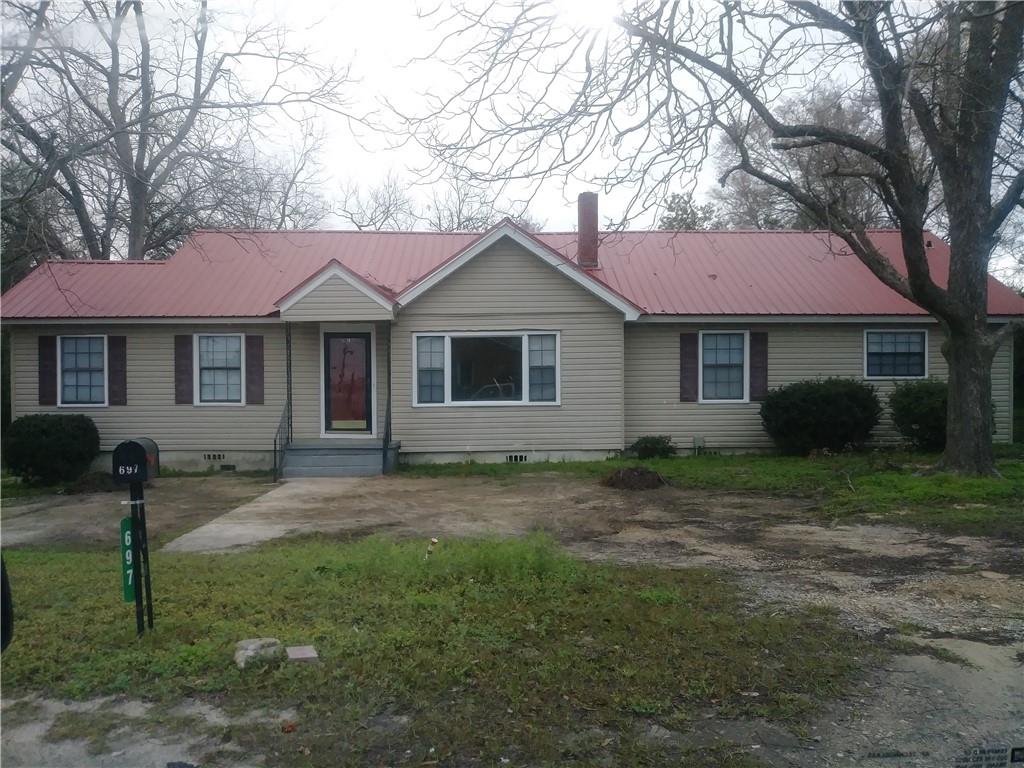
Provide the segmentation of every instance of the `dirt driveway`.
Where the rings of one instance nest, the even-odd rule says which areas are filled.
[[[4,499],[0,512],[0,527],[4,548],[20,546],[76,547],[90,548],[118,546],[119,519],[129,514],[127,506],[120,503],[129,497],[126,491],[120,492],[32,497],[21,499]],[[226,474],[200,477],[158,479],[147,485],[145,493],[147,502],[147,527],[151,540],[157,545],[184,532],[201,525],[266,492],[270,486],[268,478],[250,477]]]
[[[170,549],[218,550],[291,533],[372,534],[444,538],[487,535],[510,536],[546,530],[579,557],[667,567],[706,567],[723,570],[741,582],[757,607],[815,604],[837,608],[843,622],[878,638],[906,635],[926,653],[895,656],[887,668],[871,672],[855,699],[841,702],[811,730],[811,740],[797,740],[769,729],[719,724],[721,737],[762,746],[759,753],[771,766],[989,766],[971,762],[970,749],[1024,746],[1024,564],[1018,546],[993,540],[946,536],[890,526],[830,525],[813,518],[809,500],[664,488],[637,492],[608,490],[593,482],[547,473],[503,479],[382,477],[369,479],[304,481],[287,484],[171,544]],[[955,653],[971,666],[934,658],[934,654]]]

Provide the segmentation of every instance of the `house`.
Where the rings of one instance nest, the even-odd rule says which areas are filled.
[[[647,434],[670,434],[680,447],[732,451],[771,448],[759,418],[759,402],[770,388],[803,379],[842,375],[869,380],[885,395],[897,381],[945,375],[941,329],[927,314],[882,284],[829,232],[598,232],[597,195],[583,194],[577,232],[528,233],[507,220],[484,233],[321,231],[200,231],[166,262],[46,262],[3,296],[3,322],[11,330],[13,414],[79,412],[92,416],[100,431],[103,451],[140,434],[157,440],[164,464],[176,467],[267,467],[282,456],[288,475],[377,473],[400,452],[406,461],[527,461],[608,456]],[[1008,341],[994,359],[995,440],[1011,440],[1011,349]],[[1024,299],[990,278],[989,311],[993,324],[1024,314]],[[899,233],[880,230],[870,236],[899,269],[902,265]],[[930,239],[934,274],[945,275],[950,254],[941,239]],[[887,420],[873,436],[879,442],[895,437]]]

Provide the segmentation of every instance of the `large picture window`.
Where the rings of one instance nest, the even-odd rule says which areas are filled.
[[[60,405],[82,405],[101,406],[106,404],[106,340],[104,336],[62,336],[60,340],[60,370],[59,377]]]
[[[926,361],[927,333],[923,331],[865,331],[865,377],[870,378],[922,378],[926,376]]]
[[[510,405],[558,403],[558,333],[524,332],[422,334],[415,337],[414,374],[415,405]]]
[[[701,332],[700,337],[700,399],[705,402],[726,401],[747,401],[747,359],[746,346],[747,334],[743,332]]]
[[[243,338],[241,334],[221,335],[208,335],[202,334],[196,336],[198,392],[198,404],[243,404]]]
[[[523,371],[522,360],[523,340],[521,336],[470,336],[450,338],[452,371],[451,398],[453,402],[519,401],[523,400]]]

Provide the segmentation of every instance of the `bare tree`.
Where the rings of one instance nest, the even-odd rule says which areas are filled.
[[[531,216],[522,205],[502,205],[498,194],[451,178],[429,185],[425,203],[420,204],[413,193],[413,187],[390,172],[381,184],[363,191],[355,184],[344,187],[338,209],[339,215],[358,229],[408,231],[420,227],[437,232],[477,232],[485,230],[505,218],[509,218],[527,230],[537,231],[543,224]]]
[[[19,92],[4,103],[3,145],[9,156],[34,173],[22,196],[44,189],[54,189],[64,203],[65,248],[97,260],[118,256],[133,259],[164,255],[206,219],[216,219],[214,205],[228,197],[218,185],[247,158],[238,149],[270,109],[301,126],[311,105],[344,111],[343,90],[348,73],[316,64],[305,50],[289,47],[284,30],[270,26],[249,27],[237,33],[236,46],[224,41],[232,35],[209,12],[206,0],[194,4],[179,0],[163,4],[153,19],[141,0],[117,0],[113,2],[86,2],[76,11],[65,5],[40,32],[24,66]],[[262,80],[240,74],[248,67],[267,74]],[[22,13],[26,25],[40,16]]]
[[[706,230],[718,227],[720,214],[714,203],[699,203],[694,200],[692,193],[672,193],[666,202],[665,211],[659,219],[658,228],[665,230]]]
[[[440,98],[412,126],[440,163],[462,168],[479,183],[526,177],[540,179],[612,161],[600,178],[606,186],[633,185],[633,210],[656,206],[672,181],[694,174],[709,157],[718,134],[727,134],[737,156],[727,174],[741,173],[788,196],[840,241],[888,287],[932,313],[945,330],[950,392],[944,469],[973,474],[994,474],[991,432],[991,365],[996,349],[1012,333],[1011,323],[992,329],[987,314],[987,278],[990,259],[1008,217],[1020,215],[1024,188],[1024,76],[1021,65],[1024,42],[1024,3],[934,3],[844,2],[827,7],[803,0],[713,4],[663,0],[643,0],[615,19],[613,29],[573,29],[558,16],[556,5],[496,0],[479,9],[457,8],[447,23],[439,54],[467,75],[456,91]],[[900,231],[905,263],[893,264],[877,249],[863,216],[835,188],[840,179],[852,179],[874,190]],[[870,105],[871,130],[807,114],[793,120],[785,115],[790,93],[837,85],[856,103]],[[933,274],[927,255],[925,228],[938,200],[952,254],[948,274]],[[765,131],[776,154],[827,148],[829,164],[804,163],[800,179],[763,162]]]
[[[46,18],[50,3],[49,0],[42,0],[36,7],[12,2],[11,7],[27,20],[27,31],[24,40],[4,40],[4,49],[11,54],[2,66],[2,87],[0,87],[0,109],[6,107],[18,85],[35,50],[46,23]]]
[[[389,172],[381,184],[362,191],[357,184],[350,184],[342,189],[342,193],[338,208],[339,215],[359,230],[389,230],[402,231],[414,229],[418,220],[415,204],[407,186],[396,174]]]
[[[269,157],[259,152],[251,141],[242,151],[244,159],[231,165],[235,175],[231,181],[217,186],[227,188],[229,199],[220,200],[217,206],[221,225],[257,229],[309,229],[320,225],[331,215],[331,205],[323,193],[322,169],[318,160],[323,144],[323,136],[305,127],[300,142],[281,155]]]
[[[865,227],[892,227],[894,223],[876,187],[862,177],[834,174],[832,170],[841,165],[848,167],[856,160],[834,146],[827,144],[797,147],[782,151],[773,148],[771,132],[763,122],[756,121],[741,128],[746,131],[745,147],[757,165],[799,186],[818,199],[835,200],[840,207],[854,212]],[[726,226],[762,229],[812,229],[819,226],[814,215],[797,200],[776,188],[748,174],[732,172],[740,157],[726,131],[716,143],[715,166],[722,183],[712,188],[710,197],[720,211],[722,224]],[[846,93],[835,87],[819,87],[811,91],[787,98],[777,107],[781,117],[789,122],[812,122],[878,139],[878,129],[871,107],[855,94]],[[911,141],[914,156],[921,155],[920,141]]]

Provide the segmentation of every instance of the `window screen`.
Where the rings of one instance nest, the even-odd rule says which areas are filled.
[[[61,337],[61,404],[103,404],[105,399],[104,339],[101,335],[94,337]]]
[[[867,355],[867,377],[923,377],[925,373],[925,333],[921,331],[893,332],[870,331],[866,333]]]
[[[702,399],[707,400],[744,400],[744,333],[704,333],[702,337]]]
[[[241,337],[236,335],[215,336],[211,335],[202,335],[198,337],[200,403],[241,403],[242,384]]]

